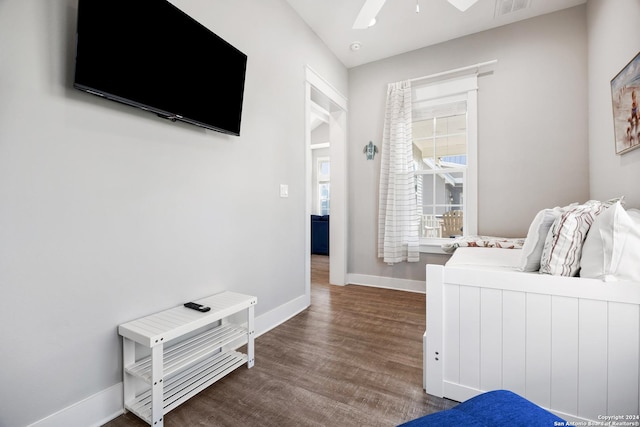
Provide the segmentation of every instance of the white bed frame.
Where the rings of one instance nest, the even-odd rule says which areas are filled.
[[[426,331],[424,335],[424,389],[429,394],[458,401],[464,401],[483,392],[498,389],[511,390],[568,420],[603,421],[604,416],[637,416],[640,412],[640,283],[624,282],[604,282],[594,279],[562,277],[519,272],[495,271],[479,268],[426,265]]]

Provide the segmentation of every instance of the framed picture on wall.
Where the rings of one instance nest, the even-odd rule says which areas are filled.
[[[640,52],[611,80],[611,88],[613,111],[615,143],[616,154],[622,154],[640,147],[640,111],[637,104],[640,100]]]

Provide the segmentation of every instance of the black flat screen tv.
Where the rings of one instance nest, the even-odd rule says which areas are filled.
[[[74,88],[155,113],[164,118],[181,121],[225,133],[239,136],[242,112],[247,56],[166,0],[78,0],[78,10]]]

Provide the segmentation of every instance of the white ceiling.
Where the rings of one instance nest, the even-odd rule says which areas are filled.
[[[530,0],[528,8],[503,15],[496,12],[500,3],[518,2],[523,0],[479,0],[465,12],[461,12],[450,4],[447,0],[417,0],[421,11],[416,14],[416,0],[387,0],[378,15],[376,25],[367,29],[359,30],[352,29],[353,24],[365,0],[286,0],[292,7],[345,65],[349,68],[467,35],[582,4],[588,0]],[[356,41],[362,45],[358,51],[352,51],[349,46]]]

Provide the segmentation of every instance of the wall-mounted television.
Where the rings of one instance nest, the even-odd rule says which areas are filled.
[[[78,10],[74,88],[155,113],[163,118],[182,121],[232,135],[240,135],[247,56],[166,0],[78,0]]]

